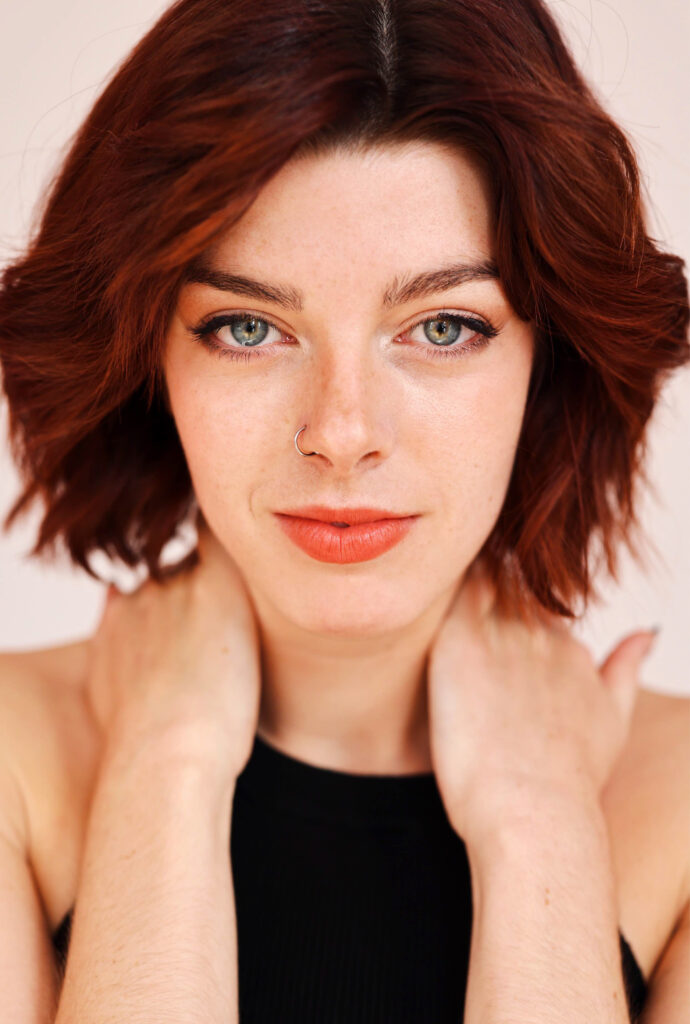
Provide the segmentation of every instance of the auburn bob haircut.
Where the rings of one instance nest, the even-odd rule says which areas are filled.
[[[20,257],[4,268],[0,289],[0,357],[9,412],[10,446],[25,488],[3,521],[4,531],[38,497],[46,508],[31,556],[62,541],[72,561],[98,579],[87,558],[98,549],[134,568],[144,562],[153,580],[170,574],[160,561],[161,550],[193,508],[192,484],[165,392],[160,355],[178,291],[194,260],[245,212],[261,188],[294,155],[421,139],[461,147],[481,161],[491,187],[495,261],[510,304],[535,329],[536,353],[521,435],[504,506],[481,552],[502,596],[518,589],[529,604],[572,618],[574,599],[592,595],[592,542],[616,580],[620,540],[639,558],[634,539],[638,480],[644,479],[645,430],[668,372],[690,361],[688,291],[681,258],[664,252],[647,233],[634,152],[579,73],[548,10],[540,0],[179,0],[168,9],[113,75],[75,137],[46,193],[32,237]],[[195,564],[195,551],[172,570]]]

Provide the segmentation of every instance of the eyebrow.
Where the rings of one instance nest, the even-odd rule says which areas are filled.
[[[447,290],[467,282],[488,279],[499,280],[499,273],[495,263],[489,259],[473,263],[457,263],[413,275],[408,274],[396,278],[383,290],[382,305],[387,309],[434,293]],[[258,281],[243,275],[227,272],[196,261],[190,267],[184,277],[187,282],[208,285],[217,289],[270,302],[294,312],[301,312],[304,305],[304,295],[297,289]]]

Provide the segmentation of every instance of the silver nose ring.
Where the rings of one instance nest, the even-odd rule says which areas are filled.
[[[299,446],[297,439],[300,433],[306,428],[306,424],[296,432],[294,440],[295,446],[298,452],[302,455],[308,457],[319,453],[314,451],[309,453],[302,451]]]

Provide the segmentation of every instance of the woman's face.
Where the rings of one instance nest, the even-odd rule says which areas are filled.
[[[199,504],[210,527],[239,566],[260,612],[281,615],[309,632],[369,635],[405,627],[453,591],[492,530],[507,490],[522,421],[533,356],[533,329],[515,316],[492,269],[488,190],[482,175],[466,155],[430,142],[305,158],[289,163],[269,182],[250,209],[207,255],[204,265],[219,273],[250,278],[274,290],[260,295],[198,282],[184,285],[167,337],[164,368],[171,406]],[[382,554],[352,563],[325,562],[304,552],[284,531],[276,513],[309,505],[377,507],[416,517],[404,539]],[[463,263],[476,271],[428,281],[425,291],[405,289],[414,278]],[[211,324],[210,350],[190,331],[228,314],[243,314],[233,323]],[[306,423],[298,441],[303,451],[320,453],[306,459],[295,450],[294,433]]]

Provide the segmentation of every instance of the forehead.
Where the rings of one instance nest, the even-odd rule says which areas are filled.
[[[333,260],[339,251],[348,257],[375,259],[387,254],[400,256],[419,253],[426,263],[429,257],[454,258],[464,256],[488,258],[492,255],[489,185],[477,158],[465,150],[431,142],[412,142],[336,150],[326,153],[299,156],[286,163],[264,187],[240,220],[208,251],[214,261],[269,259],[279,249],[282,263],[287,255],[293,261],[305,253]]]

